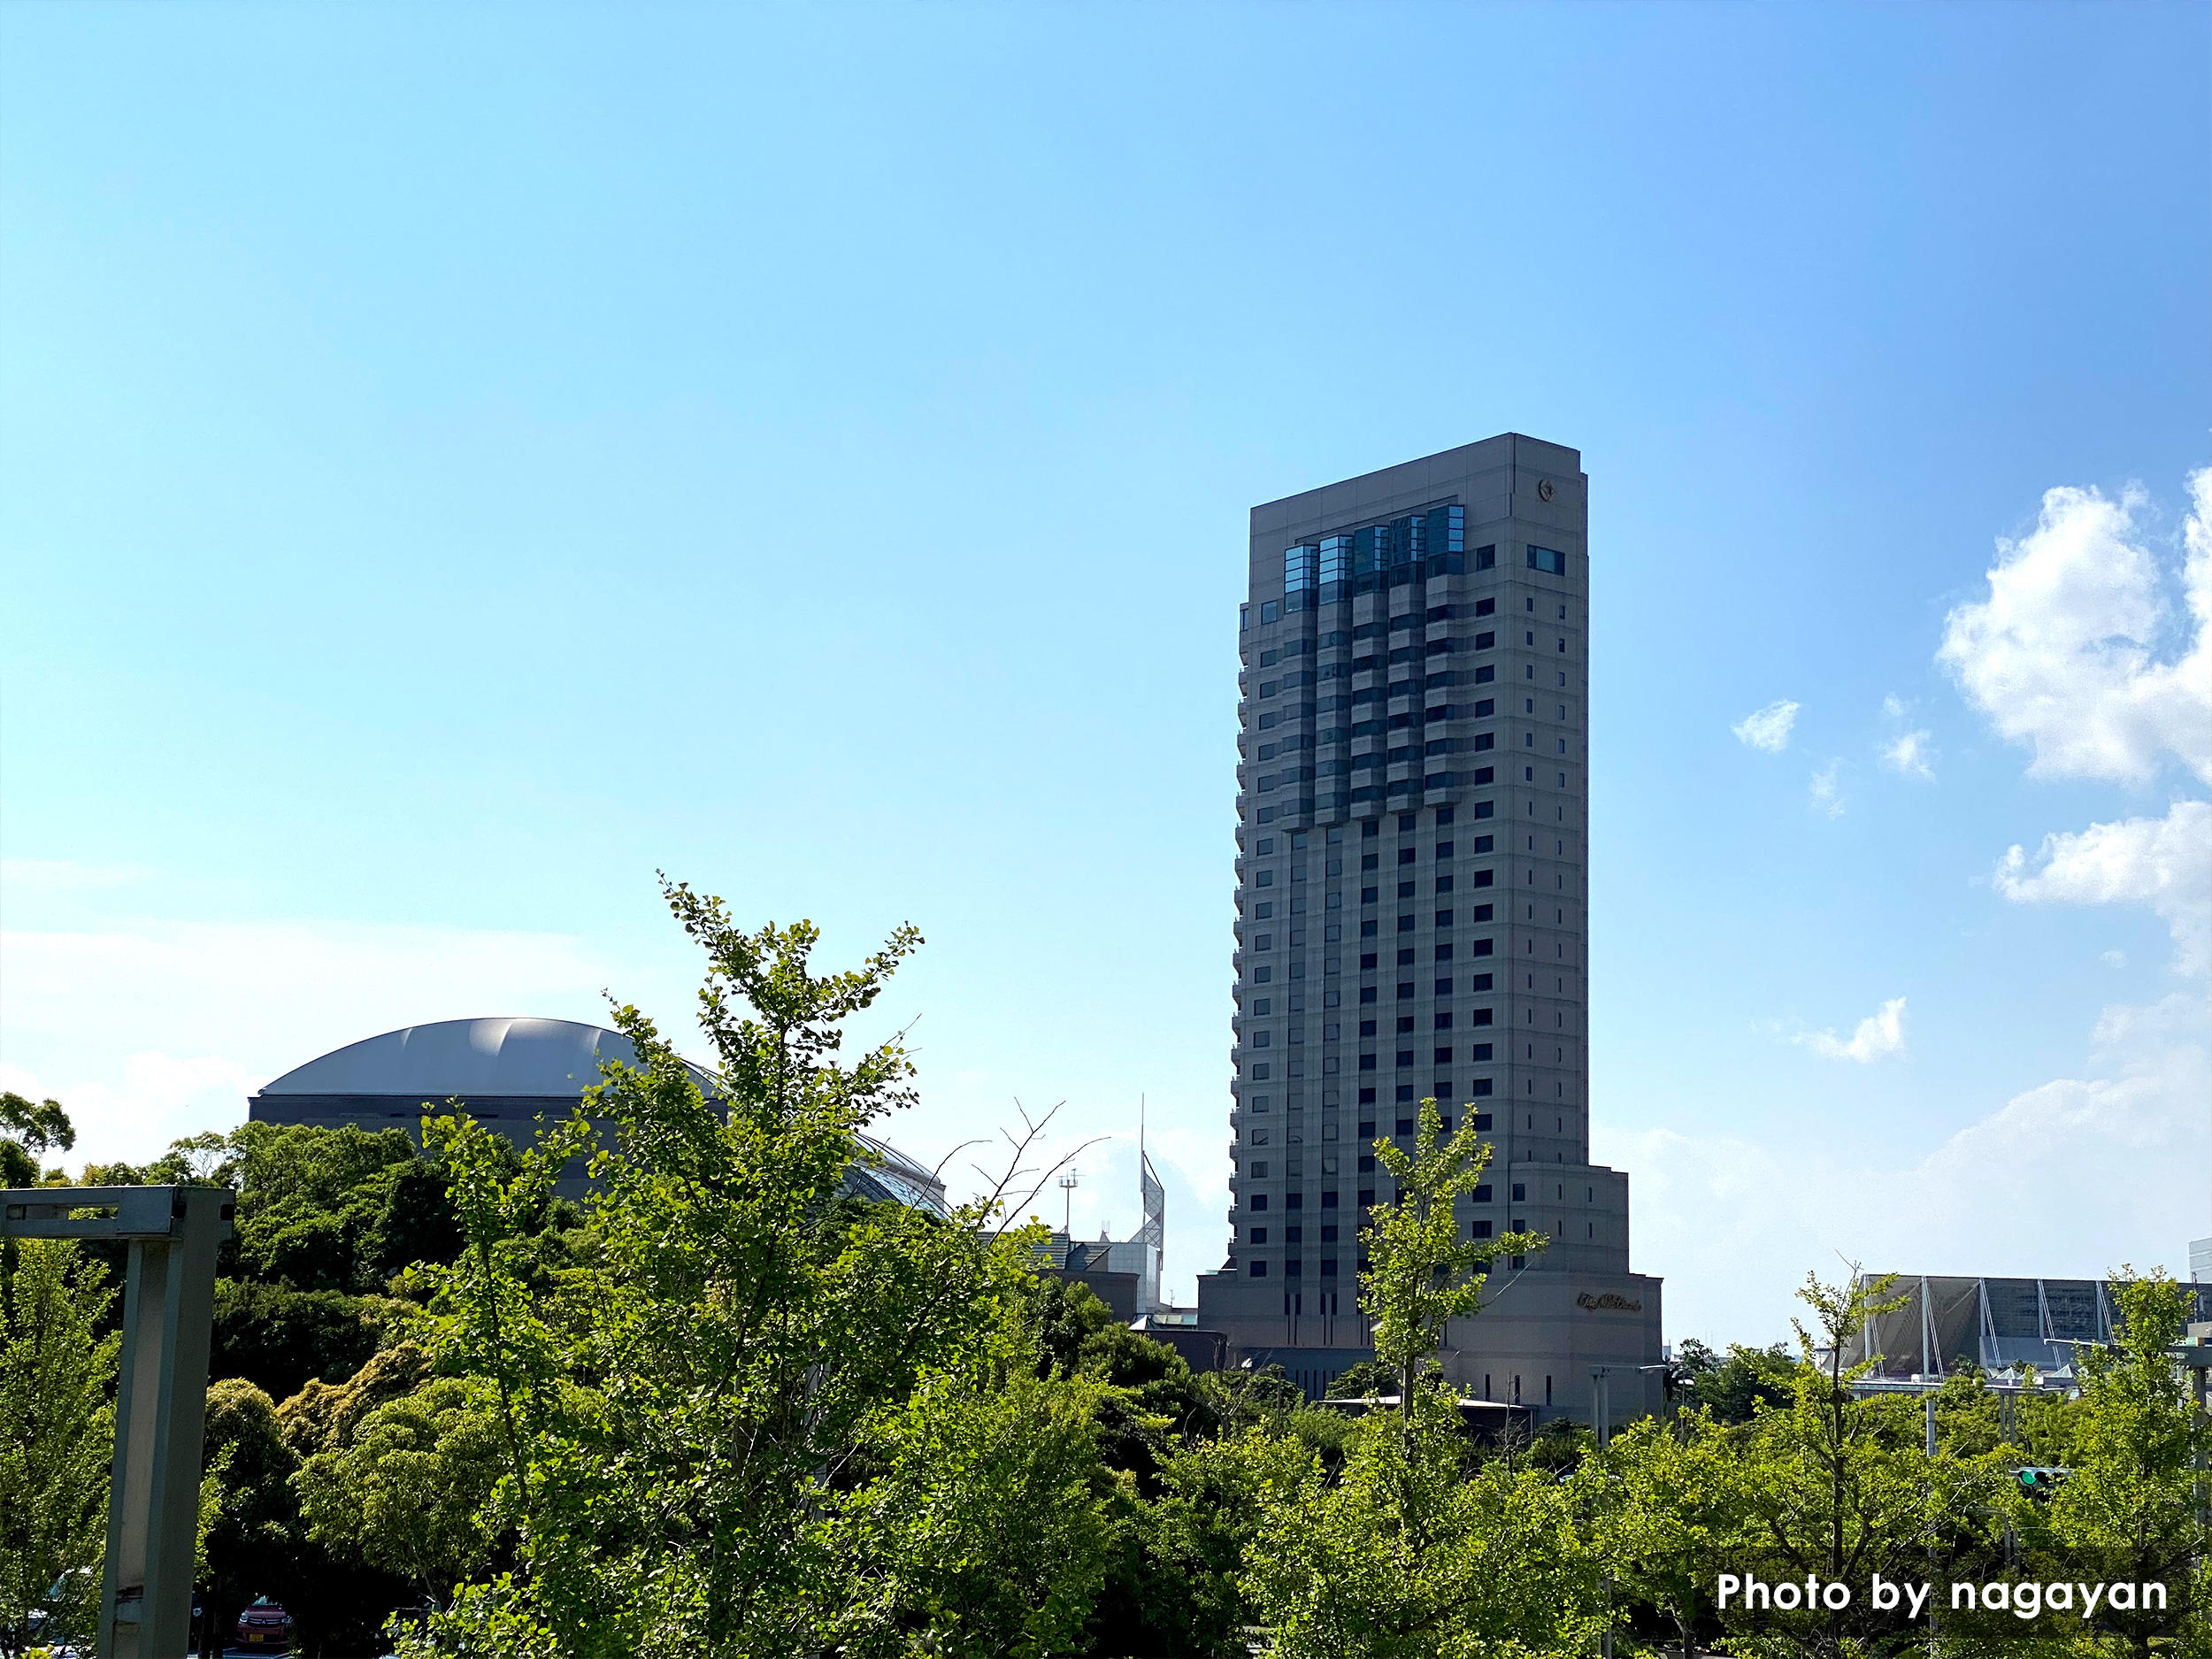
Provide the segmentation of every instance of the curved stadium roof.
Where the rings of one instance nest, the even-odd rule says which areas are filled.
[[[600,1081],[600,1064],[607,1059],[635,1064],[636,1054],[628,1039],[613,1031],[567,1020],[519,1018],[449,1020],[407,1027],[350,1044],[306,1063],[265,1086],[267,1094],[406,1095],[430,1102],[449,1098],[541,1097],[576,1094]]]
[[[296,1068],[264,1086],[261,1096],[404,1100],[410,1107],[454,1099],[471,1101],[572,1099],[600,1081],[600,1064],[606,1061],[636,1064],[634,1046],[618,1032],[565,1019],[495,1018],[442,1021],[402,1028],[345,1046]],[[933,1171],[882,1141],[864,1135],[859,1137],[869,1156],[848,1170],[844,1185],[858,1195],[947,1213],[943,1186]],[[711,1076],[695,1065],[691,1068],[703,1089],[713,1092]]]

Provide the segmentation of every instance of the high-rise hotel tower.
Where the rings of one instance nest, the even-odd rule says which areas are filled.
[[[1588,1419],[1594,1367],[1606,1366],[1617,1418],[1656,1400],[1660,1324],[1660,1281],[1629,1272],[1627,1175],[1589,1164],[1588,1015],[1589,622],[1586,481],[1576,450],[1509,434],[1259,506],[1251,514],[1249,602],[1242,607],[1230,1238],[1226,1261],[1200,1282],[1201,1318],[1257,1363],[1279,1362],[1310,1388],[1371,1350],[1357,1305],[1361,1216],[1392,1197],[1371,1144],[1379,1136],[1409,1148],[1418,1101],[1434,1095],[1451,1127],[1466,1119],[1495,1147],[1491,1169],[1459,1217],[1468,1237],[1536,1229],[1553,1242],[1493,1275],[1491,1307],[1447,1333],[1446,1372],[1463,1393]]]

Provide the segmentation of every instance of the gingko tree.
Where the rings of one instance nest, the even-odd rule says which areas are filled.
[[[45,1642],[88,1644],[99,1601],[113,1439],[111,1393],[120,1336],[100,1334],[115,1296],[103,1264],[86,1259],[71,1240],[9,1240],[0,1286],[0,1653],[19,1654],[30,1636],[33,1609],[46,1617]]]
[[[2161,1273],[2142,1277],[2124,1266],[2112,1282],[2120,1320],[2115,1345],[2077,1349],[2081,1396],[2074,1423],[2070,1471],[2046,1505],[2031,1506],[2023,1523],[2032,1540],[2032,1570],[2049,1579],[2168,1585],[2164,1606],[2114,1609],[2108,1598],[2088,1627],[2131,1655],[2148,1655],[2154,1646],[2179,1639],[2199,1651],[2212,1646],[2205,1629],[2200,1568],[2212,1545],[2198,1508],[2198,1457],[2212,1458],[2212,1432],[2195,1413],[2185,1372],[2169,1356],[2185,1333],[2193,1301],[2191,1288]]]
[[[707,1083],[635,1008],[615,1012],[637,1061],[608,1069],[588,1109],[615,1127],[594,1157],[593,1260],[554,1273],[541,1272],[525,1247],[542,1189],[588,1133],[580,1116],[506,1175],[478,1125],[434,1125],[466,1241],[455,1263],[423,1274],[436,1320],[430,1345],[440,1369],[479,1379],[500,1469],[488,1517],[512,1571],[462,1586],[408,1650],[498,1654],[803,1654],[870,1624],[870,1608],[964,1605],[970,1624],[1045,1634],[1081,1620],[1087,1557],[1034,1515],[998,1517],[1017,1572],[988,1608],[973,1601],[974,1581],[925,1573],[922,1548],[854,1522],[873,1481],[898,1479],[949,1534],[974,1538],[979,1514],[920,1478],[929,1445],[956,1446],[1002,1494],[1057,1507],[1088,1443],[1062,1394],[980,1394],[975,1379],[996,1359],[1028,1277],[1026,1239],[1004,1235],[995,1218],[1009,1187],[951,1216],[845,1196],[844,1171],[869,1156],[859,1132],[911,1097],[911,1066],[895,1037],[841,1064],[842,1023],[870,1007],[919,936],[905,927],[855,971],[818,973],[811,924],[740,930],[718,900],[668,885],[670,909],[709,958],[699,1016],[716,1062]],[[953,1414],[939,1432],[910,1419],[918,1394]]]
[[[1743,1444],[1743,1484],[1751,1546],[1746,1565],[1763,1577],[1853,1586],[1850,1601],[1774,1619],[1791,1650],[1832,1655],[1863,1650],[1871,1632],[1880,1624],[1863,1592],[1873,1574],[1924,1580],[1937,1559],[1985,1551],[2008,1497],[1996,1453],[1976,1458],[1942,1451],[1932,1460],[1924,1455],[1918,1411],[1895,1396],[1858,1398],[1850,1386],[1873,1370],[1874,1361],[1848,1363],[1844,1357],[1869,1320],[1903,1303],[1889,1294],[1894,1276],[1867,1284],[1855,1274],[1843,1286],[1827,1286],[1810,1274],[1799,1294],[1816,1322],[1793,1321],[1800,1349],[1787,1407],[1760,1407]]]
[[[1539,1233],[1509,1233],[1491,1239],[1463,1238],[1456,1201],[1473,1191],[1494,1149],[1478,1137],[1468,1120],[1447,1141],[1437,1101],[1429,1097],[1419,1105],[1414,1148],[1409,1153],[1385,1138],[1372,1142],[1378,1164],[1394,1183],[1393,1200],[1368,1212],[1361,1239],[1371,1263],[1361,1275],[1363,1309],[1371,1321],[1377,1363],[1397,1375],[1402,1419],[1411,1421],[1416,1382],[1422,1365],[1442,1347],[1448,1320],[1471,1318],[1480,1312],[1490,1267],[1499,1259],[1540,1251],[1549,1240]]]
[[[1680,1640],[1683,1659],[1693,1659],[1696,1627],[1711,1612],[1718,1575],[1739,1569],[1752,1541],[1750,1497],[1742,1454],[1707,1407],[1664,1420],[1647,1417],[1633,1423],[1603,1451],[1586,1457],[1573,1483],[1586,1510],[1592,1545],[1621,1602],[1647,1606],[1671,1625]]]
[[[1423,1384],[1423,1366],[1442,1344],[1447,1320],[1478,1315],[1488,1269],[1497,1258],[1541,1249],[1544,1237],[1525,1232],[1488,1240],[1463,1239],[1455,1201],[1472,1189],[1492,1151],[1466,1126],[1446,1141],[1436,1101],[1422,1102],[1412,1152],[1377,1141],[1377,1159],[1397,1185],[1393,1202],[1372,1211],[1362,1240],[1370,1257],[1361,1303],[1372,1324],[1378,1362],[1397,1379],[1398,1411],[1365,1417],[1348,1445],[1340,1477],[1332,1483],[1310,1454],[1297,1484],[1279,1492],[1247,1557],[1246,1586],[1273,1655],[1294,1659],[1356,1653],[1376,1659],[1573,1647],[1594,1631],[1592,1579],[1565,1491],[1546,1472],[1477,1458],[1451,1390]]]

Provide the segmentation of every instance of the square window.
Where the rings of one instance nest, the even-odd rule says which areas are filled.
[[[1484,598],[1477,602],[1474,613],[1478,618],[1495,614],[1495,598]]]
[[[1486,1184],[1476,1186],[1471,1195],[1472,1202],[1486,1203],[1492,1202],[1492,1187]]]
[[[1494,836],[1484,835],[1475,838],[1474,849],[1477,854],[1487,853],[1494,850]]]
[[[1377,1070],[1377,1056],[1371,1053],[1360,1055],[1358,1069],[1363,1071]]]
[[[1360,967],[1363,972],[1373,971],[1377,965],[1377,954],[1372,952],[1362,953],[1360,959]],[[1371,1000],[1363,994],[1363,1000]]]
[[[1471,1051],[1471,1058],[1478,1062],[1486,1062],[1492,1059],[1492,1044],[1479,1044],[1474,1046]]]
[[[1416,1133],[1417,1120],[1410,1118],[1400,1118],[1396,1120],[1395,1132],[1398,1136],[1410,1136]]]
[[[1373,1020],[1363,1020],[1360,1024],[1360,1035],[1363,1037],[1372,1037],[1376,1033],[1376,1027],[1377,1022]]]
[[[1356,1202],[1363,1208],[1372,1208],[1375,1203],[1375,1189],[1371,1188],[1358,1189]],[[1368,1262],[1366,1258],[1362,1258],[1359,1264],[1360,1271],[1364,1271],[1368,1269]]]
[[[1492,1118],[1490,1113],[1475,1114],[1471,1120],[1473,1128],[1479,1133],[1486,1133],[1492,1129]]]
[[[1286,1242],[1294,1243],[1302,1242],[1302,1227],[1295,1225],[1286,1228],[1285,1239]]]
[[[1416,982],[1399,982],[1396,990],[1397,1000],[1409,1000],[1416,995]]]
[[[1268,1240],[1268,1231],[1264,1226],[1249,1229],[1248,1236],[1248,1242],[1257,1245],[1266,1243]]]
[[[1338,1263],[1336,1257],[1325,1257],[1321,1260],[1321,1277],[1326,1279],[1337,1277]]]
[[[1359,1001],[1362,1004],[1375,1002],[1378,998],[1379,987],[1372,986],[1361,987]]]
[[[1399,882],[1397,896],[1402,899],[1414,897],[1417,891],[1417,882],[1409,880]]]
[[[1263,1260],[1256,1260],[1249,1264],[1249,1275],[1255,1278],[1263,1278],[1267,1276],[1267,1263]]]
[[[1477,992],[1486,992],[1493,989],[1493,976],[1489,974],[1477,974],[1471,979],[1471,989]]]
[[[1435,1049],[1432,1064],[1450,1064],[1453,1058],[1453,1050],[1449,1048],[1439,1048]],[[1440,1097],[1449,1091],[1440,1087]]]
[[[1434,995],[1440,996],[1448,996],[1453,994],[1454,981],[1449,979],[1439,979],[1434,983]]]
[[[1435,852],[1435,857],[1440,861],[1451,859],[1454,856],[1454,843],[1448,841],[1438,842]]]
[[[1525,1201],[1525,1185],[1522,1183],[1514,1183],[1511,1187],[1511,1201],[1517,1202]]]
[[[1416,953],[1412,948],[1402,948],[1397,953],[1397,966],[1409,966],[1415,962]]]
[[[1358,1133],[1362,1139],[1372,1139],[1376,1133],[1376,1122],[1371,1119],[1362,1119],[1358,1125]]]
[[[1492,1221],[1487,1218],[1478,1218],[1471,1223],[1471,1237],[1479,1239],[1492,1237]]]
[[[1362,833],[1363,839],[1375,838],[1379,833],[1379,821],[1370,820],[1363,824]]]
[[[1448,929],[1453,926],[1454,911],[1448,909],[1435,911],[1433,926],[1437,930]]]
[[[1363,872],[1378,869],[1379,860],[1379,853],[1369,853],[1363,856],[1361,864]]]
[[[1293,1210],[1302,1210],[1302,1192],[1292,1192],[1286,1194],[1286,1209]]]
[[[1325,1209],[1338,1207],[1339,1194],[1333,1190],[1325,1190],[1321,1194],[1321,1207]],[[1335,1229],[1332,1226],[1323,1228],[1322,1233],[1324,1240],[1335,1238]]]
[[[1379,898],[1379,887],[1371,886],[1361,888],[1361,904],[1371,905],[1376,903]]]
[[[1410,1067],[1414,1063],[1413,1051],[1395,1051],[1395,1066],[1402,1068]]]
[[[1339,1232],[1337,1225],[1333,1224],[1323,1225],[1320,1232],[1321,1240],[1325,1242],[1334,1242],[1338,1240]],[[1325,1207],[1335,1207],[1335,1194],[1326,1194],[1325,1197]]]
[[[1396,1029],[1402,1033],[1410,1033],[1414,1027],[1414,1020],[1412,1016],[1402,1016],[1399,1018]]]
[[[1409,833],[1416,828],[1417,814],[1406,813],[1399,815],[1397,826],[1400,833]]]
[[[1477,1079],[1473,1084],[1471,1093],[1476,1098],[1492,1095],[1494,1087],[1493,1080],[1488,1079]],[[1489,1058],[1487,1051],[1491,1045],[1475,1045],[1475,1057],[1479,1063]]]
[[[1362,921],[1360,935],[1363,939],[1378,937],[1379,933],[1379,918],[1368,918]],[[1363,959],[1363,968],[1373,966],[1371,961]]]
[[[1435,962],[1448,962],[1453,959],[1454,948],[1449,942],[1434,947],[1433,958]]]
[[[1401,1085],[1396,1088],[1395,1100],[1399,1102],[1411,1102],[1415,1098],[1411,1085]],[[1410,1133],[1403,1131],[1400,1133]]]
[[[1433,1018],[1433,1030],[1447,1030],[1451,1028],[1453,1021],[1453,1014],[1448,1010],[1436,1012]]]
[[[1409,864],[1415,862],[1417,855],[1417,849],[1411,847],[1403,847],[1399,849],[1397,862],[1401,864]]]

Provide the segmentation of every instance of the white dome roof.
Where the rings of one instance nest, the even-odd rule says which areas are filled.
[[[355,1042],[306,1063],[265,1086],[264,1094],[405,1096],[415,1102],[503,1097],[575,1096],[599,1082],[602,1060],[635,1064],[635,1051],[626,1036],[602,1027],[557,1019],[516,1018],[449,1020],[407,1027]]]

